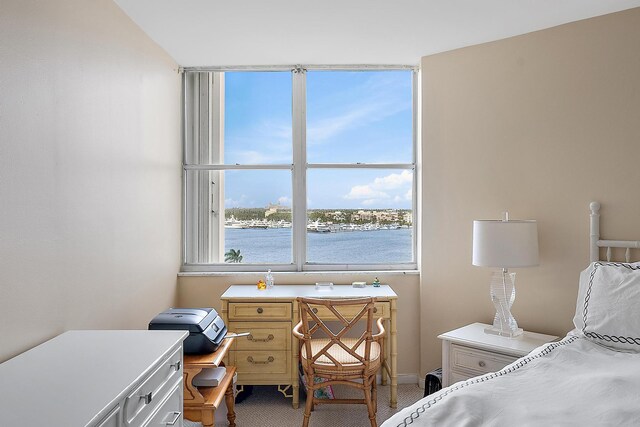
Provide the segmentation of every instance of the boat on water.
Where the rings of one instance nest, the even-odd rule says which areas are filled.
[[[326,233],[331,232],[331,230],[330,226],[324,223],[319,222],[319,220],[314,221],[316,222],[312,222],[308,224],[307,225],[307,231],[309,232]]]

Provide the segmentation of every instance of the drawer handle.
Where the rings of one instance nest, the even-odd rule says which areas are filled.
[[[247,339],[254,342],[268,342],[274,339],[275,338],[273,334],[269,334],[266,338],[261,339],[255,338],[251,334],[247,336]]]
[[[318,308],[314,308],[312,309],[313,313],[317,314],[318,312]]]
[[[269,356],[267,360],[265,361],[255,361],[252,356],[248,356],[247,359],[247,361],[253,364],[267,364],[272,362],[275,360],[273,356]]]
[[[149,393],[142,395],[138,396],[141,398],[139,399],[144,399],[144,403],[147,404],[151,403],[153,396],[152,392],[149,392]]]
[[[485,367],[486,365],[487,364],[483,361],[479,361],[478,364],[480,367]]]
[[[174,417],[172,421],[167,421],[163,424],[168,425],[175,425],[176,423],[179,419],[182,414],[180,411],[175,411],[168,415],[173,415]]]
[[[378,311],[378,310],[375,306],[373,309],[373,313],[377,313]]]
[[[179,371],[181,368],[181,361],[179,360],[169,366],[171,367],[175,367],[175,371]]]
[[[258,314],[262,314],[264,310],[262,309],[264,308],[261,307],[257,308],[257,312]]]

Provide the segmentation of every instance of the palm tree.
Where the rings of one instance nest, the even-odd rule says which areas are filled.
[[[225,262],[232,263],[238,263],[242,262],[243,257],[240,252],[240,250],[230,249],[229,251],[225,253]]]

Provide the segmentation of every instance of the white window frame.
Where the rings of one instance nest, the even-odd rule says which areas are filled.
[[[183,69],[183,175],[182,272],[230,272],[234,271],[251,272],[264,271],[267,267],[274,271],[310,272],[333,271],[398,271],[417,271],[420,253],[418,246],[419,224],[419,195],[418,191],[419,175],[418,161],[419,111],[419,67],[400,65],[303,66],[290,66],[250,67],[189,67]],[[412,245],[413,261],[406,263],[376,264],[359,264],[309,263],[306,259],[307,229],[307,194],[306,183],[307,171],[315,169],[392,169],[413,171],[412,196]],[[306,163],[306,72],[316,70],[340,71],[407,70],[412,71],[412,112],[413,118],[412,141],[412,163]],[[218,87],[224,87],[224,73],[228,71],[292,71],[292,144],[293,164],[254,164],[248,165],[232,164],[187,164],[187,141],[193,117],[189,117],[187,103],[190,99],[187,89],[186,80],[189,72],[208,73],[210,87],[217,83]],[[189,244],[200,252],[205,246],[200,235],[197,239],[188,240],[187,215],[194,215],[192,207],[198,203],[187,190],[187,175],[189,171],[260,170],[292,170],[292,264],[246,263],[187,263]],[[212,90],[202,114],[211,118],[207,123],[199,123],[198,132],[205,126],[210,134],[198,137],[200,141],[213,138],[212,147],[219,147],[218,155],[222,155],[222,143],[224,136],[224,89],[220,93]],[[210,230],[214,221],[206,221],[200,214],[199,227],[207,230],[210,236],[219,237],[216,242],[208,241],[208,251],[217,243],[217,251],[224,251],[224,240],[220,238],[224,228],[224,220],[218,220],[218,230]],[[218,205],[223,206],[224,195],[218,194]],[[204,209],[210,209],[211,200],[208,200]],[[224,218],[224,210],[218,212],[219,218]],[[199,75],[203,85],[206,78]]]

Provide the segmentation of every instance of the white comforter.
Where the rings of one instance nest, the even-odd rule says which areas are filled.
[[[615,351],[582,338],[577,333],[569,335],[559,342],[544,345],[500,371],[457,383],[425,398],[398,413],[384,423],[382,427],[430,426],[640,426],[640,354]]]

